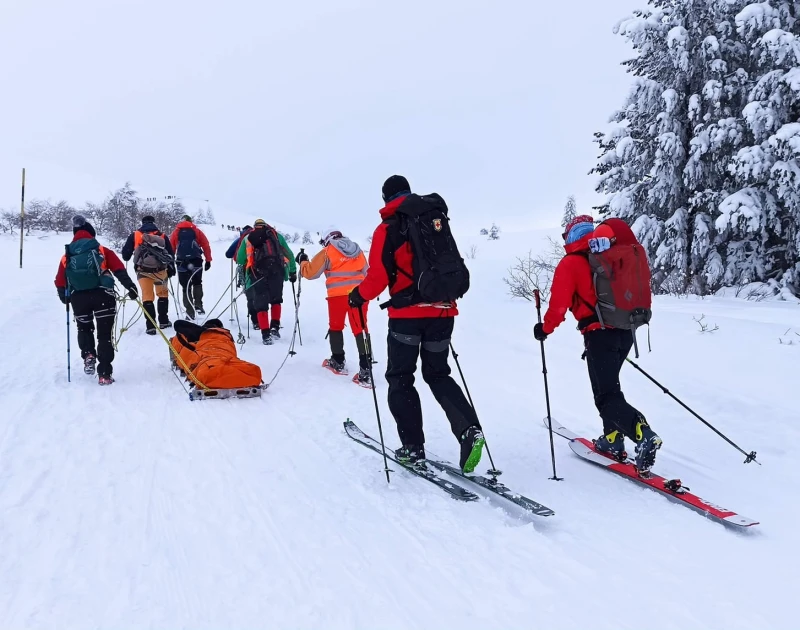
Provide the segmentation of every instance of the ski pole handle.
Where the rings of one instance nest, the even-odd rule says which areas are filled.
[[[539,309],[540,311],[541,306],[540,295],[540,291],[537,289],[534,290],[535,304],[538,312]]]

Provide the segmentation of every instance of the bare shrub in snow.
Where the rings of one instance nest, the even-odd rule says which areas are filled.
[[[549,298],[550,289],[555,269],[564,254],[563,248],[553,238],[548,238],[548,248],[543,253],[535,255],[529,251],[526,257],[517,257],[515,263],[508,270],[508,275],[502,279],[506,285],[511,296],[529,301],[534,301],[534,291],[539,290],[541,296],[546,302]]]
[[[713,328],[705,322],[705,315],[701,314],[699,318],[696,317],[692,319],[698,324],[700,333],[711,333],[716,332],[719,328],[718,324],[713,324]]]
[[[470,260],[475,260],[477,257],[478,249],[476,245],[472,245],[469,249],[466,254],[466,258]]]

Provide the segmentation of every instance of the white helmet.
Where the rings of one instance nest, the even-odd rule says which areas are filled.
[[[324,230],[318,233],[320,235],[320,239],[319,243],[323,246],[327,246],[331,240],[342,238],[343,236],[342,232],[331,225]]]

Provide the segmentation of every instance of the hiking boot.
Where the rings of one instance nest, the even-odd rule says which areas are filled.
[[[269,330],[260,331],[262,332],[262,341],[263,345],[273,345],[273,341],[272,336]]]
[[[627,453],[625,450],[623,434],[616,429],[607,435],[602,435],[593,442],[596,450],[601,453],[609,455],[614,459],[620,462],[626,461],[627,457]]]
[[[169,321],[165,321],[167,322],[160,323],[159,326],[160,329],[165,330],[163,329],[168,329],[172,327],[172,323]]]
[[[196,313],[199,315],[205,315],[206,313],[202,306],[198,306],[197,308],[196,306]]]
[[[395,457],[401,464],[411,465],[425,460],[425,456],[424,445],[407,445],[399,448],[394,451]]]
[[[169,298],[158,298],[156,303],[158,315],[159,328],[166,329],[171,327],[171,322],[168,315],[169,303]]]
[[[333,357],[323,360],[322,366],[328,369],[337,374],[347,374],[346,365],[344,360],[339,360]]]
[[[202,285],[196,285],[193,289],[194,306],[197,313],[201,315],[205,315],[205,311],[203,305],[204,290]]]
[[[102,386],[114,384],[114,380],[113,377],[109,376],[100,375],[98,378],[98,384]]]
[[[155,328],[147,328],[146,330],[146,334],[153,336],[154,336],[158,333],[157,332]]]
[[[466,430],[461,440],[460,466],[463,472],[472,474],[480,461],[483,447],[485,444],[485,439],[480,428],[475,425]]]
[[[84,359],[84,370],[85,374],[90,375],[94,375],[96,371],[96,358],[93,354],[89,353]]]
[[[644,477],[648,477],[655,462],[657,450],[661,448],[662,444],[661,438],[654,432],[643,418],[636,425],[636,430],[635,465],[640,475]]]
[[[357,383],[365,387],[371,387],[372,381],[369,369],[361,367],[359,371],[355,376],[353,380]]]
[[[280,323],[276,323],[273,319],[273,323],[271,325],[270,329],[270,333],[273,339],[277,339],[276,340],[281,338],[280,331]]]
[[[260,330],[260,327],[257,318],[252,318],[251,316],[251,324],[252,328],[256,331]]]

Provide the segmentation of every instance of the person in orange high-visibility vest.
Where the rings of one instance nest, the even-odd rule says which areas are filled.
[[[318,278],[324,274],[326,278],[327,296],[329,319],[329,338],[331,350],[331,358],[324,361],[323,366],[338,374],[347,374],[345,361],[344,336],[345,318],[349,320],[350,327],[355,337],[359,355],[359,371],[353,380],[364,386],[371,386],[369,358],[363,333],[361,318],[357,309],[349,307],[347,295],[365,279],[368,266],[366,257],[358,244],[345,237],[337,230],[328,230],[319,243],[324,247],[310,260],[303,251],[297,257],[302,277],[309,280]],[[367,313],[366,303],[362,308],[365,324]]]

